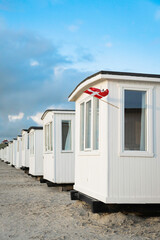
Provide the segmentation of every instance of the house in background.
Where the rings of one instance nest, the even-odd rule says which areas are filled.
[[[42,116],[43,124],[43,178],[55,184],[74,184],[74,168],[75,146],[75,110],[64,110],[52,109],[50,110],[46,110]]]
[[[13,141],[10,141],[9,144],[9,162],[11,166],[13,163]]]
[[[22,167],[22,137],[23,136],[19,135],[17,137],[17,150],[16,155],[17,153],[16,159],[16,163],[15,167],[18,169]]]
[[[33,176],[43,176],[43,127],[40,127],[32,126],[28,129],[29,137],[29,174]]]
[[[17,138],[13,138],[13,164],[11,165],[15,166],[16,165],[17,151]]]
[[[75,176],[75,190],[71,194],[72,199],[79,199],[84,196],[93,198],[107,204],[112,203],[136,203],[160,203],[160,150],[159,146],[160,138],[160,75],[121,72],[101,71],[87,78],[78,85],[69,97],[69,101],[75,101],[76,113],[76,123],[75,127],[76,135]],[[102,101],[83,92],[91,87],[102,89],[109,89],[109,95],[103,98],[104,101]],[[106,101],[119,107],[118,109],[104,102]]]
[[[22,135],[22,169],[24,170],[28,170],[29,168],[29,138],[28,129],[22,129],[21,133]]]

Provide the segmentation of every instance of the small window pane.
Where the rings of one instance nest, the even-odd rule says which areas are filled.
[[[53,140],[52,127],[52,121],[50,124],[50,149],[52,152],[53,148]]]
[[[98,150],[99,148],[99,99],[95,98],[94,97],[93,112],[93,148],[94,150]]]
[[[71,121],[69,120],[70,121],[63,120],[62,123],[62,150],[71,150]]]
[[[125,126],[125,150],[134,150],[145,151],[147,143],[146,138],[147,134],[146,133],[146,127],[147,123],[146,114],[146,91],[139,91],[125,90],[125,110],[124,114],[125,120],[124,122]]]
[[[91,148],[91,101],[88,101],[86,104],[86,130],[85,134],[86,132],[85,139],[85,148]]]
[[[83,151],[84,149],[84,103],[80,104],[80,150]]]
[[[48,151],[49,149],[49,125],[45,125],[45,150]]]

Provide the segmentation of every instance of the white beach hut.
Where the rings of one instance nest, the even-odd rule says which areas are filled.
[[[22,137],[23,136],[19,135],[17,137],[17,150],[16,163],[15,167],[18,169],[22,167]]]
[[[0,148],[0,158],[1,160],[2,152],[2,150],[1,152],[2,148]]]
[[[13,163],[13,141],[10,141],[9,144],[9,162],[11,166]]]
[[[22,135],[22,169],[25,170],[29,169],[29,138],[28,129],[22,129],[21,133]]]
[[[3,146],[0,150],[0,157],[3,162],[4,160],[4,150]]]
[[[2,148],[2,153],[1,158],[3,162],[4,160],[4,148]]]
[[[33,176],[43,176],[43,127],[35,127],[33,126],[28,129],[29,137],[29,174]]]
[[[6,146],[4,147],[3,158],[4,162],[6,162]]]
[[[17,138],[13,138],[13,164],[11,165],[16,166],[17,152]]]
[[[7,145],[4,149],[4,162],[9,163],[9,146]]]
[[[72,199],[79,199],[81,194],[98,200],[104,203],[160,203],[160,150],[159,146],[160,138],[160,79],[160,75],[121,72],[101,71],[87,78],[78,85],[69,97],[69,101],[75,101],[76,107],[76,140],[75,173],[75,183],[74,190],[71,195]],[[102,99],[106,101],[118,106],[118,109],[90,95],[83,92],[91,87],[102,89],[109,89],[109,95]]]
[[[67,110],[49,109],[51,110],[46,110],[42,116],[43,124],[43,178],[55,184],[74,184],[74,171],[75,143],[75,110]]]

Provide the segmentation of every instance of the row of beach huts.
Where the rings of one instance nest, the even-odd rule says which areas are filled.
[[[43,127],[32,127],[22,130],[20,135],[13,139],[6,148],[0,150],[0,158],[9,163],[17,168],[28,169],[30,175],[37,176],[42,176],[44,181],[55,184],[74,184],[74,190],[71,191],[71,200],[85,200],[92,204],[92,210],[95,212],[104,205],[115,204],[160,204],[160,106],[160,75],[156,74],[131,73],[125,72],[100,71],[82,81],[73,91],[70,95],[68,99],[75,102],[75,110],[46,110],[42,116],[43,123]],[[109,89],[109,95],[100,99],[96,98],[94,93],[86,95],[85,91],[90,88],[101,89]]]
[[[0,150],[0,158],[5,162],[13,166],[18,169],[23,169],[31,175],[39,178],[43,181],[47,181],[56,184],[74,184],[74,161],[75,157],[74,142],[75,141],[74,137],[75,111],[73,110],[50,110],[45,111],[42,117],[43,121],[43,126],[32,126],[28,129],[22,129],[21,134],[8,143],[8,145]]]

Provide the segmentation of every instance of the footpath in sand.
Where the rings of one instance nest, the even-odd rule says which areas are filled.
[[[113,213],[97,214],[93,214],[87,204],[79,201],[71,201],[69,192],[59,192],[58,188],[48,188],[46,184],[41,183],[30,176],[26,175],[22,170],[18,170],[0,161],[0,240],[7,240],[11,239],[18,240],[28,240],[32,239],[37,240],[61,240],[65,239],[70,240],[97,240],[106,239],[125,240],[132,239],[136,240],[141,239],[160,239],[160,217],[141,217],[134,214]]]

